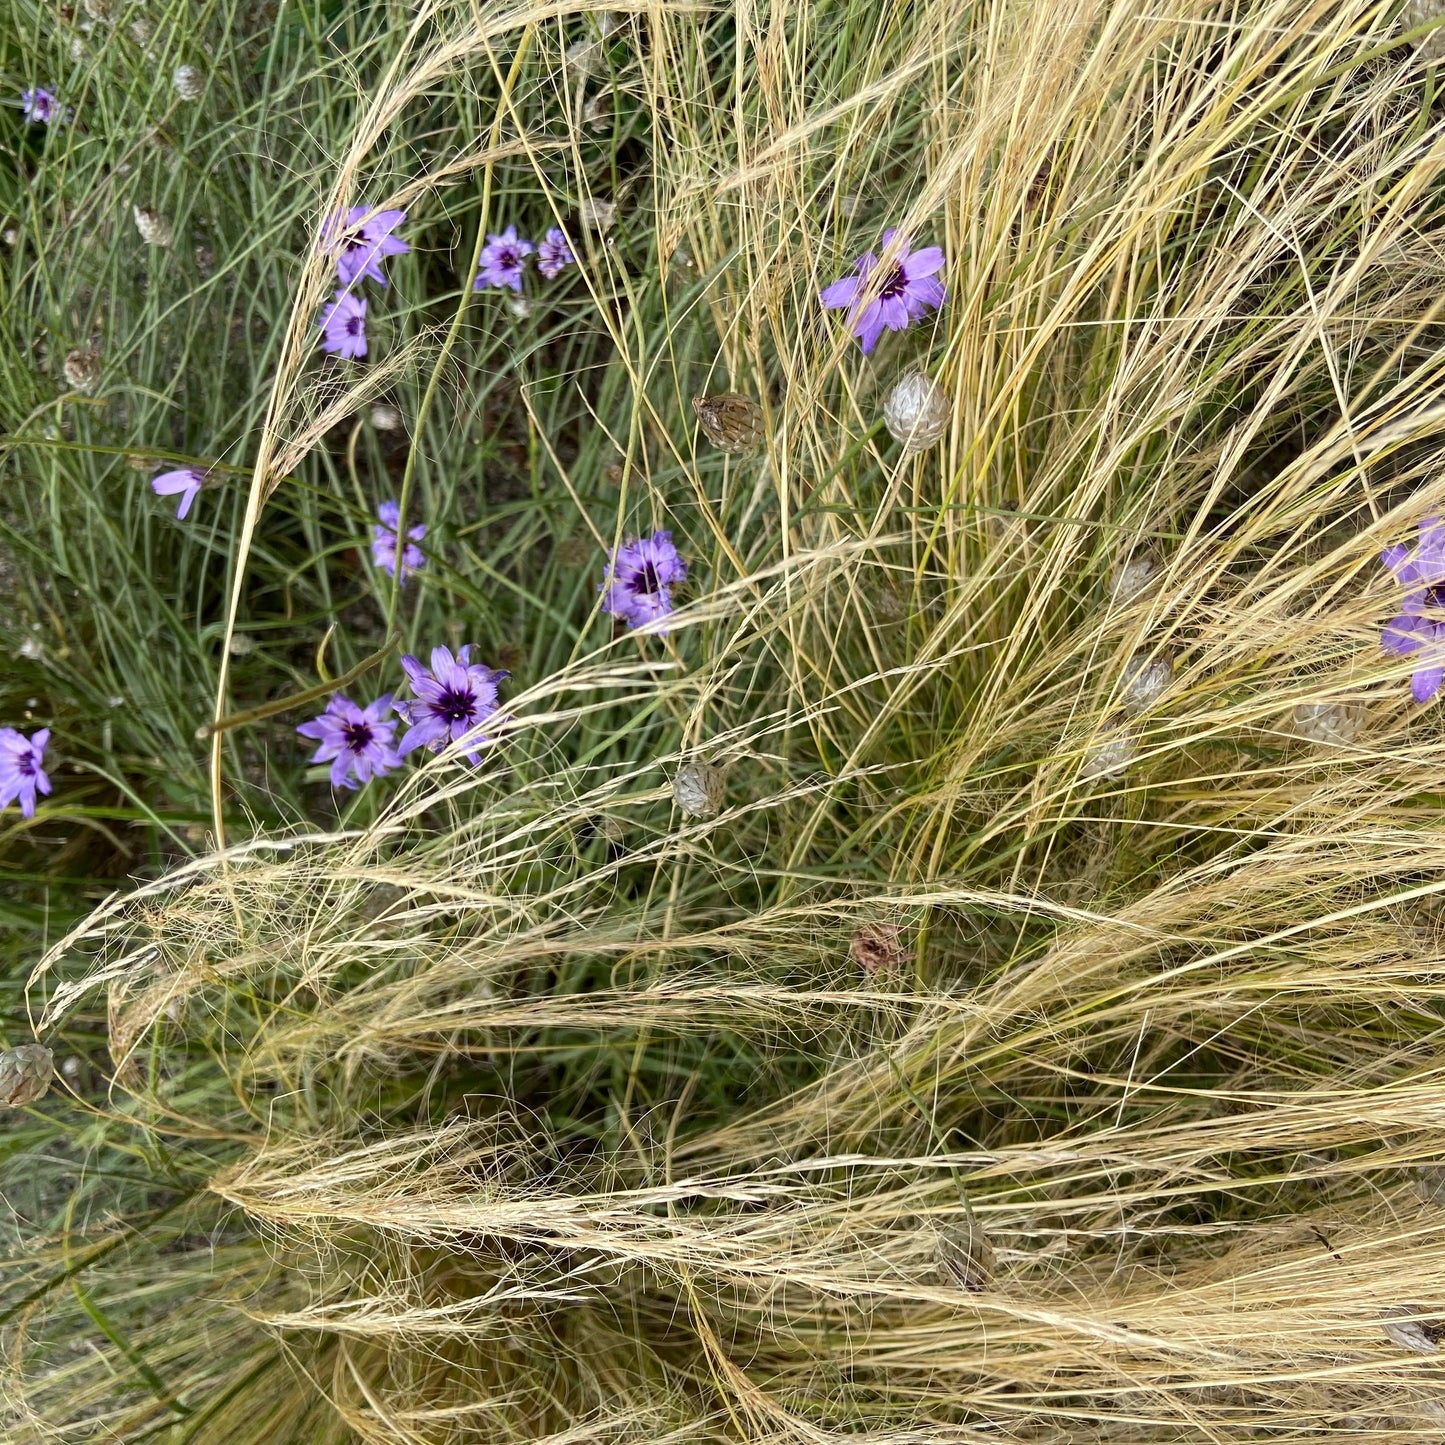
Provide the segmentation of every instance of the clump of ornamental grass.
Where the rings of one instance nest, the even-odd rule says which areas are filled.
[[[208,85],[169,120],[205,147],[208,106],[275,87],[302,121],[270,138],[276,193],[260,222],[140,174],[65,75],[66,125],[30,124],[22,246],[48,260],[11,283],[38,309],[51,262],[75,289],[43,322],[56,353],[103,333],[107,400],[31,395],[7,456],[24,494],[70,502],[6,515],[25,569],[8,626],[40,639],[5,697],[17,763],[49,770],[13,872],[29,879],[123,820],[152,851],[98,855],[127,880],[93,908],[73,881],[3,1042],[52,1048],[57,1082],[10,1118],[3,1409],[15,1438],[142,1441],[916,1440],[1424,1439],[1437,1430],[1445,1220],[1421,1177],[1441,1162],[1440,665],[1440,140],[1428,56],[1395,40],[1398,16],[1361,4],[974,6],[784,10],[777,20],[656,6],[616,21],[464,7],[348,18],[332,53],[305,27],[174,38],[176,55],[145,63],[107,45],[93,84],[173,104],[173,61],[208,53]],[[173,244],[144,246],[120,200],[58,230],[43,188],[118,186],[163,205]],[[693,396],[768,399],[751,451],[697,447]],[[907,376],[946,377],[926,450],[899,441],[884,405]],[[201,243],[218,258],[209,280],[183,266]]]

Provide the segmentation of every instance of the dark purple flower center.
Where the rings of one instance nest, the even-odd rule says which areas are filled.
[[[654,564],[649,562],[643,564],[631,582],[631,590],[639,594],[653,595],[660,591],[662,584]]]
[[[361,754],[374,743],[375,736],[372,726],[363,720],[343,724],[342,733],[346,748],[353,753]]]
[[[29,778],[35,776],[38,770],[37,763],[33,751],[27,751],[19,756],[16,762],[17,772],[23,777]]]
[[[516,251],[509,247],[503,247],[498,254],[496,264],[499,269],[510,270],[519,268],[521,264],[520,258]]]
[[[1445,609],[1445,582],[1430,585],[1425,592],[1425,606],[1433,609]]]
[[[475,694],[469,691],[460,691],[453,689],[446,689],[432,706],[433,711],[440,717],[449,723],[470,721],[477,714],[478,706]]]
[[[352,315],[346,320],[345,327],[347,334],[354,337],[360,334],[363,324],[363,317],[359,315]]]
[[[902,265],[896,265],[891,270],[879,293],[880,299],[889,299],[903,295],[907,289],[908,279]]]

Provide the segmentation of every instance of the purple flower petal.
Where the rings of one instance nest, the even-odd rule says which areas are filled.
[[[1445,678],[1445,666],[1433,666],[1416,671],[1412,676],[1411,681],[1412,696],[1417,703],[1422,704],[1429,702],[1438,693]]]

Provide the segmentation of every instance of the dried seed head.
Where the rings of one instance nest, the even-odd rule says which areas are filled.
[[[147,48],[154,36],[154,25],[148,18],[141,16],[131,21],[128,30],[131,38],[137,46],[143,49]]]
[[[99,378],[101,369],[98,349],[91,346],[71,351],[65,357],[62,368],[65,381],[74,390],[88,394],[92,391]]]
[[[371,407],[370,420],[375,429],[386,432],[402,430],[404,420],[399,410],[391,404],[378,402]]]
[[[1156,654],[1142,648],[1136,652],[1125,667],[1121,680],[1122,699],[1127,710],[1137,714],[1145,711],[1158,701],[1167,689],[1173,674],[1173,660],[1166,654]]]
[[[1445,1334],[1445,1325],[1439,1321],[1418,1318],[1431,1312],[1428,1306],[1403,1304],[1386,1307],[1380,1314],[1380,1325],[1389,1340],[1401,1348],[1424,1354],[1438,1353],[1438,1342]]]
[[[714,816],[721,808],[725,794],[725,779],[721,769],[706,762],[695,761],[683,765],[679,770],[673,783],[673,798],[684,816],[705,818]]]
[[[82,0],[84,10],[91,19],[97,21],[104,21],[110,18],[112,7],[112,0]]]
[[[1364,726],[1365,710],[1363,703],[1355,700],[1313,700],[1295,704],[1291,717],[1294,732],[1303,740],[1325,746],[1337,746],[1349,744],[1357,738]]]
[[[1132,734],[1116,724],[1103,730],[1085,755],[1079,776],[1080,783],[1091,783],[1122,775],[1137,755],[1137,744]]]
[[[250,635],[238,632],[232,634],[228,644],[228,652],[235,657],[243,657],[253,654],[256,650],[256,643]]]
[[[937,1267],[945,1282],[971,1292],[982,1292],[988,1289],[994,1276],[996,1264],[993,1250],[982,1228],[966,1219],[951,1222],[939,1228],[936,1247]]]
[[[126,464],[129,469],[139,472],[146,472],[151,471],[164,464],[161,461],[146,454],[140,453],[127,453],[125,457]]]
[[[173,77],[174,88],[181,100],[190,101],[198,99],[204,90],[204,78],[199,68],[189,64],[181,64],[175,71]]]
[[[215,253],[208,245],[196,245],[193,254],[198,273],[204,278],[208,278],[213,274],[215,266]]]
[[[1440,0],[1408,0],[1401,17],[1401,29],[1407,31],[1418,28],[1445,16],[1445,4]],[[1417,42],[1417,54],[1423,59],[1434,61],[1445,55],[1445,26],[1440,26]]]
[[[604,235],[610,230],[615,222],[617,207],[615,202],[588,196],[582,198],[579,204],[579,216],[583,226]]]
[[[1120,561],[1114,569],[1110,583],[1110,598],[1115,604],[1122,605],[1142,594],[1152,583],[1158,570],[1155,561],[1146,552],[1134,551]]]
[[[898,924],[863,921],[856,926],[850,942],[850,956],[869,975],[913,961],[915,952],[903,947],[902,930]]]
[[[758,403],[749,396],[735,393],[726,393],[708,397],[694,396],[691,404],[704,433],[715,446],[728,453],[740,454],[753,450],[763,439],[763,412]]]
[[[890,434],[901,443],[905,454],[920,453],[933,446],[946,432],[950,418],[949,397],[932,378],[920,373],[913,373],[906,376],[895,385],[884,404],[883,411],[885,423]]]
[[[69,43],[69,54],[73,63],[78,64],[83,63],[86,57],[87,49],[84,39],[78,34],[72,36]]]
[[[534,305],[530,298],[523,295],[508,295],[505,303],[510,314],[519,321],[529,318],[533,314]]]
[[[53,1056],[51,1050],[37,1043],[28,1043],[0,1052],[0,1108],[20,1108],[35,1103],[47,1093],[54,1071]]]
[[[136,227],[142,239],[146,244],[161,247],[170,247],[174,238],[170,223],[159,212],[147,207],[134,206],[133,211]]]

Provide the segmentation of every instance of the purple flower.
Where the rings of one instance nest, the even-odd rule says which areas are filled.
[[[176,516],[179,521],[185,519],[194,499],[205,484],[205,474],[195,469],[183,468],[163,473],[152,479],[151,487],[158,496],[181,494]]]
[[[328,219],[322,233],[322,248],[327,251],[339,248],[336,271],[343,287],[349,287],[360,278],[370,277],[384,287],[389,284],[379,265],[382,257],[409,253],[410,245],[393,234],[395,229],[408,218],[405,210],[370,211],[367,207],[354,207],[345,213],[337,212]]]
[[[350,358],[360,358],[366,356],[367,344],[365,332],[366,300],[344,290],[337,290],[335,299],[325,310],[320,323],[323,333],[322,350]]]
[[[470,742],[465,755],[474,765],[480,761],[479,748],[489,740],[476,731],[496,711],[499,704],[498,684],[510,674],[469,662],[470,645],[459,648],[454,658],[448,647],[437,647],[432,650],[430,671],[410,654],[400,659],[415,698],[395,705],[398,714],[411,725],[402,739],[398,752],[403,755],[422,745],[439,752],[449,742]]]
[[[43,768],[43,756],[50,734],[50,729],[37,730],[28,740],[14,728],[0,728],[0,810],[18,798],[23,818],[33,818],[37,792],[48,795],[51,791],[51,783]]]
[[[480,267],[474,282],[474,291],[488,286],[508,287],[517,292],[521,292],[525,258],[535,250],[531,242],[518,237],[515,226],[511,225],[500,235],[489,233],[480,255]]]
[[[892,229],[885,231],[882,239],[885,250],[898,237],[897,254],[879,285],[871,283],[879,261],[873,252],[866,253],[856,261],[856,275],[839,279],[820,293],[821,304],[828,309],[851,308],[852,333],[860,339],[865,356],[872,353],[884,329],[900,331],[942,305],[947,293],[935,274],[945,265],[945,255],[940,247],[928,247],[910,254],[910,240]]]
[[[611,560],[607,577],[601,586],[605,589],[603,609],[634,626],[644,625],[667,615],[673,610],[668,584],[682,581],[687,576],[687,566],[672,543],[670,531],[656,531],[652,537],[628,541],[617,548]]]
[[[24,120],[31,124],[57,124],[64,120],[64,108],[59,105],[54,94],[40,86],[22,91],[21,98]]]
[[[548,280],[555,279],[566,266],[574,262],[575,258],[561,229],[554,227],[547,231],[537,250],[538,271]]]
[[[399,506],[395,500],[387,500],[378,507],[379,524],[373,527],[372,553],[375,564],[391,576],[396,576],[397,548],[397,529],[400,517]],[[415,544],[423,539],[427,531],[426,524],[419,524],[407,530],[408,540],[402,551],[402,580],[425,565],[425,556]]]
[[[400,757],[394,746],[395,723],[388,716],[394,706],[392,694],[384,694],[363,710],[343,694],[335,694],[319,717],[296,728],[300,735],[319,741],[321,745],[310,760],[313,764],[331,761],[330,781],[333,787],[353,788],[400,765]]]
[[[1411,680],[1412,695],[1418,704],[1428,702],[1438,693],[1445,678],[1445,623],[1422,615],[1428,610],[1445,614],[1445,523],[1438,518],[1424,518],[1419,524],[1419,541],[1413,550],[1401,544],[1385,549],[1380,559],[1406,591],[1401,614],[1391,619],[1382,630],[1381,642],[1386,651],[1399,655],[1421,654]]]

